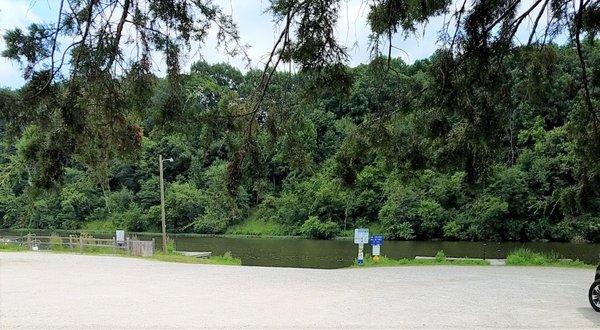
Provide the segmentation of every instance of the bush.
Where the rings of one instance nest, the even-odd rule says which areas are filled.
[[[165,205],[167,230],[173,232],[178,232],[185,231],[196,217],[203,213],[207,202],[206,197],[197,187],[190,183],[182,183],[176,182],[167,186],[165,194]],[[160,217],[155,220],[161,221]],[[156,211],[152,212],[153,217]]]
[[[257,213],[257,217],[264,219],[267,219],[272,222],[298,228],[308,216],[308,206],[304,205],[303,204],[301,199],[295,192],[285,191],[278,197],[268,195],[258,207]]]
[[[24,215],[25,206],[22,198],[19,198],[13,194],[10,190],[5,187],[0,187],[0,227],[4,228],[17,227],[21,226],[25,218]]]
[[[228,226],[228,219],[221,214],[210,211],[208,213],[201,215],[194,219],[194,231],[199,233],[208,234],[220,234],[225,232]]]
[[[524,232],[527,240],[535,241],[544,239],[549,237],[549,234],[551,229],[551,225],[547,217],[541,217],[534,221],[530,221],[525,224]]]
[[[55,251],[62,251],[66,249],[63,245],[60,236],[54,234],[52,235],[51,236],[49,241],[50,245],[50,250]]]
[[[89,221],[84,223],[81,229],[84,231],[93,232],[100,232],[113,233],[117,228],[112,221],[100,220],[92,220],[94,221]]]
[[[412,228],[410,223],[406,222],[399,223],[399,222],[384,224],[385,228],[386,236],[392,239],[406,240],[410,240],[415,238],[414,231]]]
[[[339,231],[340,229],[337,223],[331,221],[321,222],[318,218],[314,216],[310,216],[303,224],[300,229],[300,232],[305,236],[310,238],[321,239],[329,239],[334,237]]]
[[[451,221],[447,223],[446,223],[443,228],[443,237],[446,239],[454,240],[458,240],[462,238],[462,235],[463,229],[461,225],[458,221]]]
[[[238,187],[233,194],[229,190],[227,175],[227,163],[223,162],[218,162],[206,169],[202,176],[202,185],[204,188],[201,192],[201,197],[203,201],[203,211],[193,218],[193,227],[196,232],[210,234],[220,234],[225,232],[230,225],[240,222],[242,218],[246,215],[247,210],[248,196],[242,187]]]
[[[435,260],[438,262],[445,262],[446,260],[446,256],[443,250],[441,250],[437,252],[435,256]]]
[[[246,220],[236,225],[229,227],[226,232],[227,234],[238,235],[245,235],[268,236],[280,236],[288,234],[289,229],[284,226],[273,221],[269,220],[269,218],[258,218],[256,212]]]
[[[504,201],[494,196],[483,196],[474,202],[474,203],[468,212],[469,224],[467,231],[469,238],[480,240],[500,240],[505,233],[506,227],[506,219],[508,211],[508,204]]]
[[[415,238],[415,231],[413,225],[416,225],[418,221],[417,210],[419,197],[411,190],[403,190],[396,193],[388,199],[382,208],[379,213],[379,218],[387,237],[391,239],[402,239],[407,240]]]
[[[131,204],[129,208],[126,211],[119,215],[119,221],[127,230],[136,232],[140,232],[148,230],[149,226],[148,218],[143,214],[141,207],[137,204]]]
[[[551,240],[558,241],[569,241],[575,236],[575,232],[572,221],[564,220],[552,226],[550,233]]]
[[[176,252],[175,240],[173,239],[168,238],[167,243],[166,249],[167,253],[174,253],[175,250]]]
[[[550,263],[556,262],[558,258],[555,254],[546,255],[541,253],[535,252],[529,249],[521,248],[511,252],[507,257],[506,262],[507,265],[544,265]]]
[[[440,237],[441,232],[445,222],[446,216],[446,211],[438,203],[434,201],[429,199],[425,199],[420,202],[416,210],[416,214],[420,221],[423,234],[428,237],[432,238],[436,237]]]
[[[524,248],[520,248],[511,252],[507,257],[506,262],[507,265],[527,266],[548,266],[571,267],[586,267],[585,263],[578,260],[560,259],[557,253],[552,252],[548,254],[540,253]]]

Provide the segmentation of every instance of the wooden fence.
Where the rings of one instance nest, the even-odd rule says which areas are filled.
[[[155,244],[154,240],[148,241],[143,241],[135,239],[126,238],[124,242],[117,242],[116,238],[108,239],[97,238],[80,235],[81,236],[69,235],[68,237],[52,236],[40,236],[32,234],[22,236],[6,236],[0,237],[0,242],[9,243],[26,246],[31,250],[46,249],[62,249],[66,248],[72,250],[78,250],[83,253],[86,249],[91,250],[112,250],[113,254],[119,251],[123,251],[134,256],[152,256],[154,253]]]
[[[137,256],[141,256],[145,257],[148,256],[152,256],[154,252],[154,241],[145,241],[133,240],[129,240],[129,250],[131,254],[132,255]]]

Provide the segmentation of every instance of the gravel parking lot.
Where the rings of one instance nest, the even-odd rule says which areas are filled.
[[[587,291],[593,279],[594,270],[587,269],[433,266],[327,270],[179,264],[118,257],[26,252],[22,253],[0,253],[0,328],[48,329],[115,328],[151,329],[194,328],[479,328],[592,328],[600,326],[600,313],[593,312],[587,300]]]

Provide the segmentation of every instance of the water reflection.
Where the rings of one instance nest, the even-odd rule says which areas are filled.
[[[216,254],[221,254],[230,250],[234,256],[241,258],[244,265],[320,268],[338,268],[350,266],[356,257],[357,249],[352,241],[332,240],[334,241],[297,239],[231,238],[213,237],[175,237],[177,250],[194,251],[211,251]],[[450,257],[492,258],[505,258],[508,252],[521,247],[529,248],[535,251],[548,253],[553,252],[565,258],[579,259],[588,263],[595,264],[599,261],[600,244],[555,243],[521,243],[515,242],[493,243],[471,242],[421,241],[386,241],[381,250],[382,254],[394,259],[405,258],[413,258],[417,256],[434,256],[438,251],[442,250]],[[370,253],[370,247],[366,246],[365,251]]]
[[[241,259],[243,265],[312,268],[322,268],[326,269],[347,267],[353,263],[357,253],[357,246],[350,240],[323,240],[268,238],[242,238],[185,236],[171,235],[175,240],[177,250],[186,251],[210,251],[215,255],[220,255],[228,251],[234,256]],[[405,258],[413,258],[417,256],[433,256],[442,249],[448,257],[495,258],[505,258],[510,251],[523,247],[539,252],[550,253],[555,253],[564,258],[578,259],[591,264],[598,264],[600,252],[600,244],[543,242],[522,243],[516,242],[492,243],[472,242],[424,241],[385,241],[381,249],[381,254],[394,259]],[[143,239],[155,238],[159,249],[161,242],[159,236],[145,235],[137,235]],[[0,235],[8,235],[25,234],[6,230],[0,231]],[[371,246],[365,246],[365,252],[370,254]],[[50,234],[46,231],[34,231],[40,234]],[[108,237],[111,235],[94,235],[100,237]]]

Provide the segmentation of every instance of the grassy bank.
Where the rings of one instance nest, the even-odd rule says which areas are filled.
[[[546,254],[532,251],[532,250],[522,248],[511,252],[506,259],[506,265],[515,266],[537,266],[560,267],[589,268],[595,267],[595,265],[589,265],[579,260],[561,259],[556,253]]]
[[[28,251],[28,247],[13,244],[5,243],[0,243],[0,252],[11,252]]]
[[[252,236],[256,237],[273,236],[285,236],[288,231],[286,227],[280,224],[273,222],[264,221],[256,217],[250,217],[249,219],[231,227],[227,229],[226,234],[229,235],[233,235]]]
[[[165,253],[161,251],[156,251],[154,255],[150,257],[135,257],[130,255],[125,251],[121,249],[114,249],[110,247],[86,247],[82,253],[79,249],[72,249],[56,244],[51,244],[47,250],[39,250],[55,253],[94,255],[99,256],[112,256],[129,257],[150,260],[169,262],[196,264],[231,265],[241,265],[241,259],[233,257],[230,252],[226,252],[223,256],[212,256],[209,258],[200,258],[185,256],[175,252],[171,249]],[[29,252],[30,250],[25,246],[13,244],[0,244],[0,252]]]
[[[213,256],[209,258],[199,258],[187,256],[175,253],[169,253],[157,252],[153,256],[144,259],[151,259],[160,261],[181,263],[200,264],[228,265],[241,265],[241,259],[233,257],[230,252],[226,252],[223,256]]]
[[[352,267],[383,267],[406,266],[419,266],[442,265],[471,266],[485,266],[490,265],[488,261],[476,259],[467,259],[451,260],[447,259],[443,251],[440,251],[436,254],[435,259],[393,259],[382,256],[379,259],[376,263],[371,256],[367,255],[362,266],[360,266],[355,262]]]

